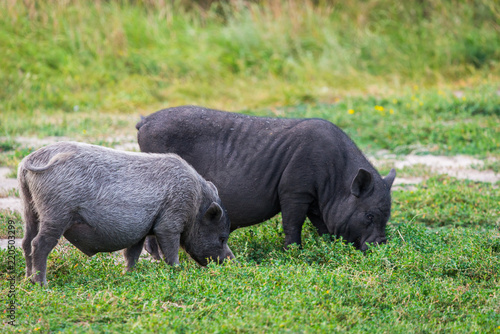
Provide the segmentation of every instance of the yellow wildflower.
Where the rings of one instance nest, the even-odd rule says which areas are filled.
[[[353,114],[356,112],[352,109],[350,109],[349,108],[348,113],[352,115]]]
[[[376,105],[375,108],[375,110],[380,111],[384,111],[384,107],[382,106]]]

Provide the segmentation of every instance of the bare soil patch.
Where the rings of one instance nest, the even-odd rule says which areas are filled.
[[[394,184],[396,188],[400,188],[405,185],[417,184],[423,182],[427,177],[433,174],[444,174],[461,179],[467,179],[475,181],[484,182],[495,183],[500,181],[500,174],[496,173],[492,170],[479,170],[484,165],[484,161],[478,159],[470,156],[461,155],[453,156],[417,155],[398,156],[381,154],[369,159],[377,166],[390,166],[400,170],[407,167],[420,166],[426,168],[429,172],[428,176],[424,176],[396,177]]]
[[[8,190],[15,188],[18,186],[17,179],[13,178],[9,178],[6,176],[10,173],[10,169],[6,167],[0,167],[0,195],[3,194],[7,193]]]
[[[87,138],[73,138],[61,136],[59,137],[53,136],[43,138],[29,137],[16,137],[15,141],[24,147],[29,147],[38,148],[52,144],[57,142],[66,141],[81,141],[85,142]],[[119,150],[136,151],[140,151],[137,141],[136,136],[130,135],[120,135],[118,136],[110,137],[98,140],[100,144],[104,144],[105,146],[109,146]],[[0,137],[0,140],[5,138]]]

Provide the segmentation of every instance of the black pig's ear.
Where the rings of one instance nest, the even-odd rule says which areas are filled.
[[[221,217],[222,217],[223,211],[221,207],[218,203],[214,202],[212,202],[210,206],[207,210],[204,215],[205,219],[209,220],[210,221],[216,221],[216,222],[220,221]]]
[[[360,168],[358,172],[351,185],[351,192],[354,196],[359,197],[363,196],[365,194],[369,193],[373,188],[372,174],[368,171],[364,169]]]
[[[388,175],[384,178],[384,180],[390,189],[391,188],[396,176],[396,170],[393,168],[392,168]]]

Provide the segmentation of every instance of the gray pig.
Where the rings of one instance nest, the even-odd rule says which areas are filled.
[[[146,235],[155,235],[167,263],[172,265],[179,263],[178,254],[179,247],[183,247],[190,256],[201,265],[207,265],[207,259],[222,260],[234,257],[227,244],[230,228],[230,222],[223,208],[215,186],[201,177],[188,163],[175,154],[149,154],[118,151],[93,145],[73,142],[60,142],[40,149],[23,159],[19,166],[18,174],[25,226],[25,236],[22,242],[26,263],[26,274],[34,282],[46,285],[46,264],[48,255],[62,235],[86,255],[91,256],[99,252],[111,252],[124,249],[127,270],[131,270],[140,256]]]
[[[215,184],[224,203],[232,224],[231,229],[248,226],[265,221],[281,211],[286,245],[301,243],[301,232],[304,221],[307,216],[320,234],[330,233],[354,244],[357,249],[366,250],[368,243],[382,243],[386,242],[385,229],[391,210],[390,190],[396,174],[394,168],[384,180],[346,134],[332,123],[321,119],[293,119],[254,117],[192,106],[181,106],[158,111],[141,120],[137,125],[139,146],[143,152],[176,153],[190,163],[201,175]],[[156,243],[149,238],[145,248],[153,254],[157,253]]]

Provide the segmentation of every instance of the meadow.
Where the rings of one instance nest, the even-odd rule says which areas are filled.
[[[17,163],[47,137],[65,138],[108,146],[133,142],[139,117],[169,106],[195,104],[253,115],[326,118],[341,127],[368,156],[401,158],[409,154],[454,156],[469,155],[483,162],[476,169],[500,173],[500,7],[496,1],[405,1],[372,0],[341,3],[333,1],[220,2],[154,1],[9,1],[0,2],[0,79],[0,165],[12,168],[9,176],[15,177]],[[48,288],[35,287],[24,278],[24,259],[20,249],[15,250],[16,264],[10,269],[6,250],[0,250],[0,263],[2,332],[129,333],[267,333],[368,332],[381,333],[500,332],[500,184],[456,178],[417,166],[399,169],[397,178],[423,177],[423,182],[393,189],[392,215],[387,227],[388,243],[362,253],[337,238],[319,237],[308,220],[303,227],[303,246],[283,251],[284,235],[279,215],[265,223],[233,232],[228,243],[239,261],[221,266],[200,267],[181,251],[181,265],[172,268],[143,254],[134,272],[124,274],[121,254],[100,254],[89,258],[64,241],[50,254],[48,264]],[[7,237],[7,221],[14,221],[18,241],[23,237],[21,215],[0,209],[0,238]],[[7,323],[10,284],[5,278],[15,275],[16,327]],[[386,175],[392,166],[383,162],[377,165],[381,174]],[[13,189],[1,196],[18,197]]]

